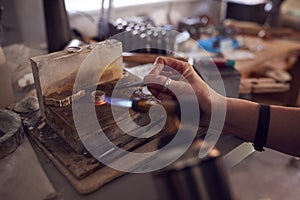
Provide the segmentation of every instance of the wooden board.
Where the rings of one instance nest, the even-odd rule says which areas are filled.
[[[23,121],[25,129],[38,145],[55,165],[74,187],[79,193],[86,194],[94,191],[114,179],[124,174],[124,172],[120,172],[112,169],[100,163],[89,154],[82,144],[76,130],[72,116],[72,107],[70,105],[65,107],[60,107],[46,106],[47,116],[46,122],[41,116],[39,112],[25,116]],[[134,151],[138,149],[141,151],[154,151],[157,147],[157,142],[162,134],[162,131],[153,137],[147,139],[143,138],[136,138],[125,133],[117,127],[111,112],[111,106],[107,104],[95,107],[98,119],[107,137],[117,146],[128,151]],[[117,111],[121,120],[125,123],[133,121],[142,126],[150,122],[147,113],[137,113],[130,109],[131,118],[130,119],[124,114],[128,109],[121,108]],[[98,89],[105,91],[108,96],[110,96],[116,82],[111,82],[98,86]],[[141,80],[130,74],[121,80],[125,85]],[[146,95],[138,91],[134,93],[133,97],[146,98],[156,100],[150,95]],[[63,98],[62,95],[67,96],[71,92],[66,92],[59,94],[55,94],[54,97]],[[90,91],[86,90],[86,102],[91,100]],[[87,130],[92,124],[87,124]],[[134,126],[129,130],[135,131]],[[149,127],[149,132],[154,127]],[[116,156],[123,156],[121,155],[113,155]]]
[[[98,189],[105,184],[123,175],[125,173],[110,168],[99,162],[89,154],[82,144],[80,138],[77,133],[72,116],[72,107],[71,105],[64,107],[60,107],[46,106],[47,116],[46,123],[39,112],[25,116],[23,121],[25,129],[38,145],[45,153],[58,169],[68,180],[73,187],[81,194],[88,194]],[[166,132],[164,128],[150,138],[140,138],[134,137],[125,133],[117,126],[112,114],[110,105],[106,104],[95,108],[98,121],[107,137],[110,141],[120,148],[127,151],[134,152],[150,152],[158,149],[158,144],[165,135]],[[119,115],[119,120],[128,125],[128,130],[132,133],[139,131],[129,123],[133,121],[142,126],[149,123],[149,117],[147,113],[137,113],[130,109],[130,118],[123,113],[128,112],[128,108],[119,108],[117,111]],[[98,86],[98,89],[105,91],[109,97],[116,83],[110,82]],[[130,74],[120,80],[122,85],[126,84],[130,84],[141,80],[136,77]],[[143,93],[138,88],[131,96],[156,101],[154,97]],[[152,126],[147,126],[146,132],[150,132],[156,129],[156,122],[160,122],[161,118],[151,121]],[[85,98],[82,103],[91,102],[91,98],[89,89],[87,89]],[[113,152],[109,155],[117,159],[122,158],[124,155]],[[71,95],[67,91],[66,93],[54,94],[60,98],[60,95]],[[92,124],[86,124],[86,130],[87,134]],[[102,149],[107,147],[104,146],[98,147]],[[205,134],[200,131],[199,135]],[[118,91],[122,93],[122,88]],[[171,140],[168,136],[167,141]],[[92,135],[93,131],[89,133]]]
[[[33,139],[57,168],[67,179],[74,188],[81,194],[88,194],[98,189],[105,184],[119,177],[125,173],[110,168],[100,163],[87,152],[79,153],[75,152],[64,140],[64,139],[57,134],[48,124],[40,125],[44,123],[38,112],[24,118],[24,126],[26,131]],[[147,151],[152,151],[156,150],[160,138],[163,134],[157,134],[156,136],[148,139],[133,139],[124,143],[121,147],[126,150],[142,152]],[[118,139],[122,140],[125,138],[120,138]]]
[[[73,118],[72,111],[72,105],[63,107],[45,106],[45,110],[47,114],[46,121],[76,152],[81,153],[83,152],[85,148],[81,142],[76,129]],[[127,135],[115,125],[117,123],[112,114],[111,107],[109,104],[99,106],[95,106],[96,113],[98,121],[101,126],[107,137],[117,145],[125,143],[123,142],[132,139],[132,137]],[[144,125],[149,123],[149,118],[147,114],[132,112],[134,111],[130,110],[130,118],[128,118],[128,108],[121,108],[115,107],[114,111],[118,113],[118,118],[119,122],[122,121],[122,123],[128,124],[128,129],[133,131],[135,127],[134,125],[131,129],[132,123],[130,122],[134,121],[140,125]],[[114,81],[100,85],[96,88],[105,92],[106,96],[111,96],[115,85],[117,81]],[[120,81],[122,85],[130,84],[141,80],[128,72],[128,75],[123,77]],[[85,96],[80,99],[80,104],[91,103],[91,95],[92,89],[87,88],[85,92]],[[147,98],[156,101],[151,95],[145,95],[137,89],[131,97]],[[71,94],[70,90],[69,92],[66,92],[58,94],[52,94],[50,96],[58,99],[62,99],[67,96]],[[93,124],[87,123],[84,132],[93,132]],[[113,92],[122,94],[125,91],[121,89],[117,89]],[[122,140],[118,140],[119,136],[124,138]]]
[[[125,172],[121,172],[108,167],[99,162],[86,152],[80,154],[74,151],[50,126],[46,124],[40,129],[36,128],[44,123],[38,111],[35,113],[24,117],[24,122],[25,131],[29,134],[39,147],[53,163],[56,167],[76,190],[81,194],[88,194],[95,191],[104,185],[112,181],[125,174]],[[150,152],[156,150],[163,138],[164,143],[168,143],[171,138],[170,137],[166,137],[162,129],[162,132],[151,138],[145,139],[141,142],[135,139],[121,147],[133,152]],[[206,133],[206,129],[199,128],[197,138],[203,137]]]

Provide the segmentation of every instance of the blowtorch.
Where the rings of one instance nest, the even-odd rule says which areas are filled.
[[[159,105],[163,106],[167,113],[170,114],[174,114],[178,117],[180,117],[180,113],[181,113],[180,109],[180,105],[178,101],[170,101],[172,100],[166,101],[162,101],[159,103],[154,102],[152,101],[141,99],[133,99],[132,102],[132,109],[137,112],[148,112],[151,107],[155,105]]]

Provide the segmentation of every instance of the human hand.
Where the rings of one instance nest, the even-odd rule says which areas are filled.
[[[200,108],[203,114],[207,117],[211,116],[211,111],[212,99],[224,98],[209,87],[201,78],[196,72],[191,65],[186,62],[180,61],[176,59],[165,57],[158,57],[155,62],[156,67],[144,78],[144,82],[146,83],[150,92],[156,97],[161,100],[170,100],[175,99],[179,96],[183,96],[187,98],[191,95],[196,95],[199,103]],[[176,80],[168,81],[168,77],[172,77],[175,75],[182,75]],[[163,87],[167,85],[167,88]],[[175,93],[177,96],[176,98]]]

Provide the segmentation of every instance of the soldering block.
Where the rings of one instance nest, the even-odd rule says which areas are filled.
[[[76,80],[76,83],[86,87],[91,86],[95,84],[94,80],[97,79],[97,84],[109,82],[121,78],[123,73],[122,46],[121,42],[114,40],[110,40],[83,47],[78,52],[62,51],[56,52],[46,55],[39,56],[31,58],[31,63],[39,104],[41,110],[41,114],[45,117],[45,105],[44,98],[49,95],[55,93],[59,94],[65,91],[72,91],[77,73],[81,67],[85,69],[80,71],[81,73],[80,80]]]
[[[72,95],[75,80],[77,85],[80,84],[82,88],[96,87],[98,85],[110,83],[121,78],[123,74],[122,43],[116,40],[109,40],[87,46],[76,48],[79,51],[62,51],[56,52],[46,55],[39,56],[31,58],[32,69],[41,113],[48,124],[62,136],[75,151],[82,152],[84,148],[81,143],[73,123],[66,123],[66,121],[72,120],[71,100],[66,104],[62,104],[62,108],[55,109],[53,105],[46,105],[47,103],[46,99],[56,99],[60,100]],[[71,119],[66,119],[65,113]],[[80,70],[80,76],[77,75]],[[66,109],[65,107],[69,105]]]

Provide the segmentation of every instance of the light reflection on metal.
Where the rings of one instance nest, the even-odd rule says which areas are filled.
[[[98,106],[105,105],[107,102],[105,100],[101,101],[95,102],[95,105]]]

